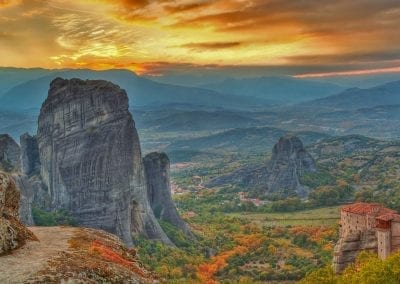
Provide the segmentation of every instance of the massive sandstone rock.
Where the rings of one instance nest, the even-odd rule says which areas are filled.
[[[187,235],[191,237],[193,236],[189,228],[179,215],[171,196],[170,179],[170,162],[168,156],[164,153],[153,152],[153,153],[148,154],[143,158],[147,183],[147,192],[149,200],[155,216],[159,219],[170,223],[179,228]]]
[[[42,180],[48,190],[52,210],[67,209],[80,225],[102,229],[115,234],[122,238],[128,245],[132,244],[132,236],[141,234],[153,239],[158,239],[170,244],[170,242],[155,218],[147,197],[146,184],[138,135],[131,115],[128,110],[128,98],[125,91],[110,82],[95,80],[63,79],[57,78],[51,83],[49,93],[40,111],[37,138],[40,159]]]
[[[35,136],[30,136],[27,132],[26,134],[21,135],[20,139],[21,155],[21,172],[25,175],[29,176],[39,174],[40,170],[40,161],[37,140]]]
[[[342,272],[346,267],[355,262],[357,255],[362,251],[368,251],[372,252],[377,253],[378,247],[378,243],[375,230],[368,230],[364,231],[356,231],[350,234],[345,237],[340,237],[334,249],[333,264],[333,268],[336,273]]]
[[[317,171],[316,165],[314,160],[309,153],[305,150],[302,142],[298,137],[291,135],[286,135],[279,140],[273,147],[271,160],[264,167],[248,167],[237,170],[230,174],[211,180],[206,186],[220,186],[226,184],[238,184],[253,187],[265,194],[279,194],[282,198],[291,195],[295,195],[303,197],[307,194],[306,190],[299,181],[299,177],[305,173]]]
[[[274,145],[271,161],[269,167],[269,174],[267,182],[268,187],[266,192],[276,192],[282,189],[286,189],[290,191],[295,191],[297,195],[304,196],[306,193],[303,186],[299,183],[299,177],[307,172],[316,172],[316,167],[315,162],[309,153],[305,150],[302,142],[297,136],[288,135],[281,138],[278,143]]]
[[[18,144],[7,134],[0,134],[0,167],[5,171],[10,171],[16,169],[18,169],[20,164],[20,148]]]
[[[35,236],[19,222],[19,214],[18,216],[20,194],[16,186],[14,181],[10,175],[0,172],[0,255],[7,253],[23,245],[27,239],[35,240]]]

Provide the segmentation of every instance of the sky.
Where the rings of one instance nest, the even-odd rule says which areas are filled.
[[[0,66],[58,68],[84,68],[101,69],[124,68],[143,74],[158,76],[172,72],[182,73],[200,70],[219,70],[226,73],[233,72],[247,74],[282,74],[303,77],[330,76],[334,74],[344,75],[395,72],[400,72],[400,0],[339,0],[335,1],[321,0],[250,0],[183,0],[179,1],[161,0],[0,0]]]

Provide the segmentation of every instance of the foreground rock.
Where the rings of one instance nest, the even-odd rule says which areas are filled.
[[[171,196],[170,177],[170,162],[168,156],[164,153],[153,152],[144,157],[144,162],[147,184],[147,192],[150,203],[156,218],[170,223],[182,230],[186,235],[192,237],[193,235],[185,222],[181,218],[176,208]]]
[[[271,160],[264,167],[252,167],[242,168],[230,174],[212,180],[206,185],[213,187],[228,184],[236,184],[253,187],[263,195],[275,194],[281,197],[285,197],[293,195],[304,197],[307,193],[306,189],[300,184],[299,177],[306,173],[317,171],[315,161],[305,149],[300,139],[296,136],[288,135],[281,138],[273,147]]]
[[[136,256],[136,251],[128,248],[115,236],[99,230],[67,227],[30,227],[40,241],[31,241],[11,254],[0,257],[0,283],[158,283],[157,277],[142,267]]]
[[[139,139],[132,117],[128,110],[128,98],[125,91],[110,82],[73,79],[67,80],[57,78],[51,83],[49,93],[40,111],[37,138],[40,160],[41,177],[48,190],[50,201],[50,210],[67,209],[81,226],[103,229],[122,238],[128,246],[132,244],[132,235],[144,235],[149,238],[171,243],[156,220],[148,200]]]
[[[35,240],[35,236],[19,222],[19,204],[20,194],[16,186],[14,181],[10,175],[0,172],[0,255],[5,254],[24,245],[27,240]]]

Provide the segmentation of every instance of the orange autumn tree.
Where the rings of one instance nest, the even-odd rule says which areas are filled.
[[[241,255],[247,253],[247,252],[260,246],[265,239],[265,237],[260,233],[252,233],[254,234],[246,235],[242,234],[236,237],[234,241],[238,244],[233,248],[223,252],[211,258],[209,262],[199,265],[197,275],[202,283],[213,284],[218,282],[214,278],[215,274],[220,270],[224,268],[228,265],[228,259],[236,255]]]

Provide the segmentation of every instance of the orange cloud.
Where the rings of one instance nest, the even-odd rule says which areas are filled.
[[[324,77],[345,76],[349,76],[366,75],[379,74],[396,73],[400,73],[400,67],[391,67],[389,68],[372,69],[364,70],[340,71],[336,72],[316,73],[314,73],[295,75],[292,77],[299,78],[313,78]]]
[[[22,1],[18,0],[0,0],[0,8],[10,7],[11,6],[19,4]]]
[[[182,64],[188,68],[199,66],[230,66],[282,66],[293,71],[299,66],[312,68],[312,73],[323,73],[330,71],[339,71],[387,68],[400,58],[400,42],[397,38],[400,24],[400,4],[398,0],[315,1],[311,0],[296,1],[284,0],[182,0],[178,1],[170,0],[49,0],[0,0],[0,32],[2,64],[18,66],[71,67],[88,66],[92,68],[131,68],[146,73],[165,72],[165,65],[173,68]],[[164,62],[162,68],[147,62]]]
[[[190,43],[182,45],[182,47],[188,48],[196,50],[216,50],[220,49],[231,48],[239,46],[243,43],[241,42],[236,41],[234,42],[210,42],[194,43]]]

